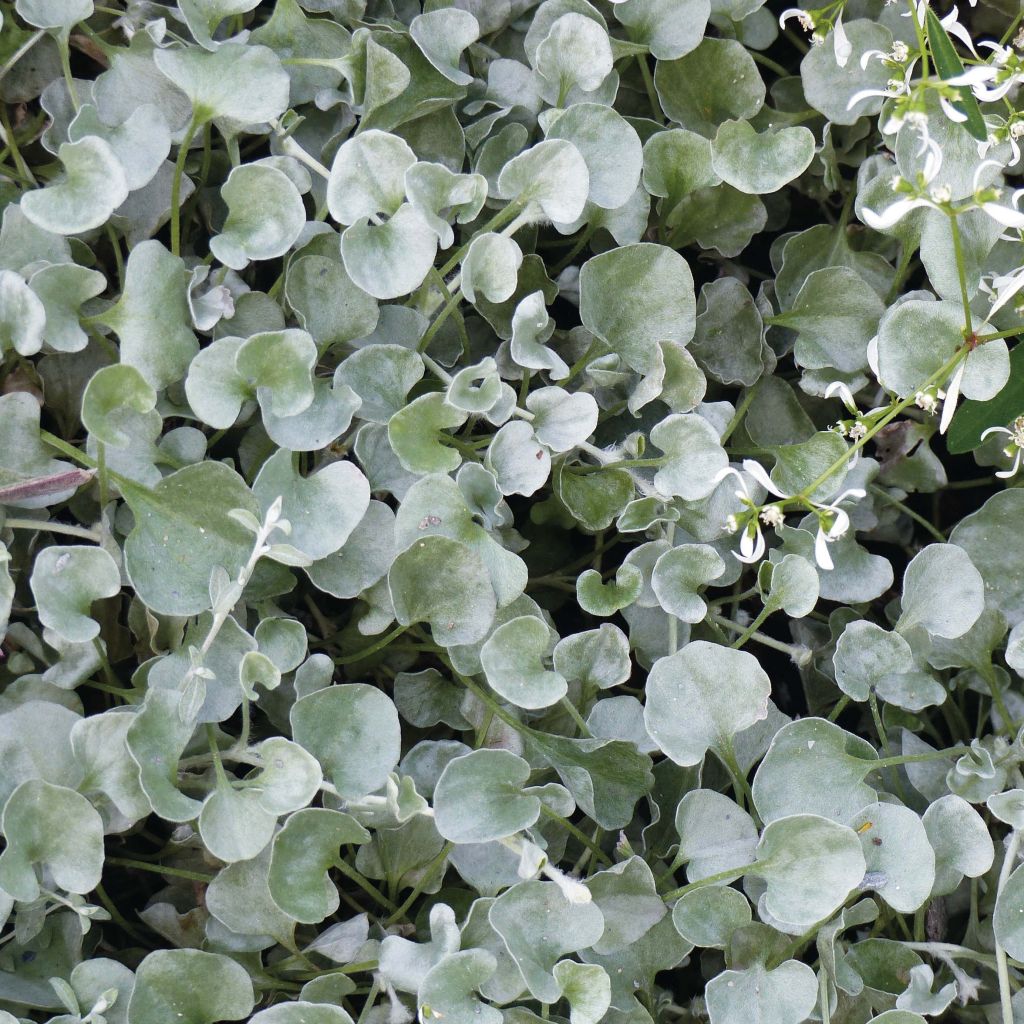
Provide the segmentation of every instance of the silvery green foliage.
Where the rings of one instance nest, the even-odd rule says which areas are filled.
[[[1024,1016],[1024,387],[1021,151],[1024,32],[1005,1],[847,0],[783,11],[760,0],[192,0],[7,0],[0,16],[0,1024],[475,1024],[1020,1023]]]

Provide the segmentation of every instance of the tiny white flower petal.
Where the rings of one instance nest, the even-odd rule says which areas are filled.
[[[943,404],[942,414],[940,420],[940,434],[946,433],[954,415],[966,366],[966,358],[960,362],[948,389]]]
[[[942,166],[943,154],[941,149],[928,133],[927,124],[917,126],[922,135],[922,145],[918,152],[918,156],[927,153],[922,174],[926,183],[930,184],[938,174]]]
[[[960,25],[958,21],[959,10],[954,6],[947,15],[940,19],[940,22],[948,34],[960,40],[975,57],[978,57],[973,41],[969,33],[964,26]]]
[[[848,411],[855,414],[859,411],[849,387],[843,381],[834,381],[827,386],[823,397],[830,398],[838,394]]]
[[[1019,471],[1024,453],[1024,449],[1018,449],[1012,465],[1010,469],[1002,471],[998,471],[994,474],[999,478],[1006,479],[1013,477]]]
[[[815,541],[815,560],[820,568],[829,571],[835,568],[828,549],[828,543],[823,530],[819,527]]]
[[[784,28],[787,21],[795,18],[805,30],[810,31],[814,27],[809,15],[804,9],[793,7],[783,11],[779,18],[779,25]]]
[[[980,440],[984,440],[989,436],[997,433],[1001,433],[1011,437],[1013,436],[1013,432],[1007,428],[999,426],[994,426],[984,430],[980,436]]]
[[[998,72],[997,68],[986,64],[970,67],[961,73],[946,80],[948,85],[973,87],[994,80]]]
[[[826,539],[831,541],[840,538],[848,532],[850,525],[849,515],[843,510],[831,506],[834,516],[832,524],[825,533]]]
[[[981,203],[981,209],[992,219],[1008,228],[1024,228],[1024,213],[1000,205],[992,202]]]
[[[994,296],[994,301],[987,318],[988,320],[1024,288],[1024,267],[1014,274],[998,276],[993,279],[993,289],[988,293]]]
[[[713,478],[713,484],[718,485],[728,476],[734,476],[738,481],[742,490],[736,492],[737,497],[750,501],[750,495],[744,475],[737,470],[733,466],[728,466],[719,471]]]
[[[737,559],[746,564],[753,564],[762,558],[766,549],[766,544],[760,528],[755,521],[754,526],[754,533],[752,537],[749,527],[744,529],[740,544],[740,551],[733,554]]]
[[[842,24],[842,16],[841,12],[833,27],[833,43],[836,62],[840,68],[845,68],[852,54],[853,47]]]
[[[880,376],[879,370],[878,351],[878,336],[874,335],[869,341],[867,346],[866,355],[869,367],[876,379]]]
[[[979,191],[981,178],[987,167],[995,167],[1000,169],[1004,166],[1000,162],[993,159],[985,159],[976,167],[972,181],[972,190],[975,192]]]
[[[866,491],[862,488],[850,488],[845,490],[827,507],[838,513],[844,512],[837,507],[848,498],[859,500],[866,497]]]
[[[791,496],[778,489],[763,466],[751,459],[745,459],[742,464],[743,470],[767,491],[774,496],[782,498],[786,498]]]
[[[863,53],[860,60],[860,65],[862,69],[866,69],[868,62],[872,59],[885,60],[889,55],[884,51],[876,49],[871,49]]]
[[[956,123],[964,123],[967,119],[967,115],[954,107],[950,101],[945,96],[940,96],[940,106],[948,119]]]
[[[862,211],[862,219],[867,226],[880,231],[889,229],[899,222],[902,218],[915,209],[933,206],[932,202],[924,197],[897,200],[879,214],[865,207]]]
[[[862,101],[867,98],[880,97],[888,98],[892,95],[888,90],[870,89],[860,90],[853,94],[847,104],[847,111],[851,110],[855,107]]]

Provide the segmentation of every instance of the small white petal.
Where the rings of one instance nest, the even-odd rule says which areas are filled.
[[[1002,471],[998,471],[994,474],[999,478],[1006,479],[1013,477],[1017,473],[1020,468],[1022,460],[1024,456],[1024,449],[1018,449],[1012,465],[1010,469]]]
[[[841,12],[833,27],[833,43],[836,62],[840,68],[845,68],[848,62],[853,50],[852,44],[849,40],[842,23],[842,16]]]
[[[987,202],[980,205],[982,209],[989,217],[1008,228],[1024,228],[1024,213],[1004,207],[996,203]]]
[[[964,123],[967,119],[967,115],[955,108],[946,97],[940,95],[940,106],[948,119],[956,123]]]
[[[858,409],[852,394],[848,386],[843,381],[834,381],[827,386],[823,397],[830,398],[838,394],[848,411],[852,413],[857,413]]]
[[[980,440],[984,440],[989,436],[997,433],[1001,433],[1011,437],[1013,436],[1013,432],[1005,427],[998,426],[994,426],[984,430],[980,436]]]
[[[746,564],[753,564],[761,559],[766,549],[765,541],[759,526],[754,521],[752,525],[755,531],[753,537],[750,532],[750,527],[745,528],[740,542],[740,551],[733,553],[736,558]]]
[[[892,95],[888,90],[870,89],[863,89],[853,94],[847,104],[847,111],[851,110],[856,107],[859,103],[865,99],[875,97],[881,97],[888,98]]]
[[[823,530],[819,527],[815,542],[815,559],[820,568],[827,570],[832,570],[834,565],[828,550],[828,544]]]
[[[958,9],[954,6],[947,15],[940,19],[940,22],[948,34],[960,40],[975,57],[978,57],[973,41],[969,33],[964,26],[960,25],[958,21]]]
[[[945,434],[951,422],[954,415],[966,366],[966,358],[960,362],[949,386],[944,400],[940,424],[940,434]]]
[[[786,498],[790,496],[778,489],[763,466],[751,459],[745,459],[742,464],[744,472],[749,475],[769,493],[777,497]]]
[[[737,470],[733,466],[728,466],[719,471],[714,477],[712,482],[716,486],[728,476],[735,476],[742,488],[742,492],[738,491],[736,493],[737,497],[750,501],[750,495],[744,475]]]
[[[897,200],[879,214],[865,207],[862,211],[862,219],[867,226],[875,230],[882,231],[892,227],[911,211],[915,209],[934,206],[929,200],[922,197],[918,198]]]

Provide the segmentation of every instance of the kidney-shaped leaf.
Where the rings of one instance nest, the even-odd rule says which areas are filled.
[[[481,749],[452,759],[444,768],[434,790],[435,824],[442,837],[459,844],[491,842],[514,834],[534,824],[540,813],[540,799],[525,785],[532,770],[526,761],[509,751],[497,749]]]
[[[87,799],[73,790],[38,779],[29,779],[16,788],[5,804],[2,819],[2,829],[7,845],[0,857],[0,888],[18,901],[30,902],[39,898],[39,885],[35,871],[36,866],[44,867],[58,887],[68,892],[84,894],[93,890],[100,881],[104,859],[102,818]]]
[[[128,196],[128,187],[123,168],[108,143],[95,136],[88,136],[80,141],[63,143],[57,152],[64,167],[64,176],[44,189],[26,192],[21,201],[21,208],[26,217],[39,227],[58,235],[78,234],[102,226]]]
[[[137,969],[134,988],[129,1005],[129,1020],[134,1024],[167,1024],[170,1020],[183,1024],[214,1024],[219,1021],[241,1019],[251,1013],[255,1000],[252,983],[246,970],[227,956],[193,949],[160,949],[148,954]]]
[[[345,844],[361,844],[369,841],[369,834],[350,814],[319,808],[305,808],[292,814],[274,838],[268,878],[269,889],[274,902],[293,919],[302,923],[316,924],[337,910],[340,901],[337,890],[327,873],[339,858],[341,846]]]
[[[121,590],[120,572],[111,555],[104,548],[79,545],[50,547],[41,551],[36,558],[30,581],[40,621],[71,643],[86,643],[99,635],[100,626],[89,614],[94,600],[112,597]]]
[[[707,985],[706,996],[708,1015],[712,1024],[733,1024],[740,1021],[756,1021],[760,1024],[799,1024],[809,1017],[817,1001],[818,983],[813,970],[801,961],[789,960],[770,970],[760,963],[742,970],[726,970],[715,976]]]
[[[656,661],[648,677],[645,721],[648,732],[670,759],[683,766],[700,764],[709,749],[721,757],[731,749],[732,737],[767,716],[772,683],[753,655],[704,641],[693,641],[674,654]]]
[[[247,561],[254,545],[252,535],[228,513],[240,507],[255,517],[260,509],[241,477],[224,463],[207,461],[176,471],[151,489],[123,482],[122,492],[135,517],[135,525],[125,543],[125,569],[138,596],[155,612],[172,615],[196,615],[210,607],[210,575],[219,566],[233,576]]]
[[[445,645],[475,643],[485,636],[493,620],[496,607],[494,591],[480,555],[466,545],[443,536],[429,535],[418,541],[397,556],[388,574],[388,582],[397,620],[404,625],[420,622],[429,622],[435,640]]]
[[[714,170],[721,179],[742,192],[755,195],[775,192],[788,182],[799,176],[809,165],[814,155],[815,143],[813,132],[802,126],[757,132],[746,120],[729,120],[720,125],[714,139],[712,149],[712,163]]]
[[[517,617],[496,628],[482,648],[480,657],[488,683],[501,696],[515,705],[527,709],[539,709],[556,703],[567,693],[567,682],[560,674],[545,667],[545,662],[550,656],[558,636],[540,619],[532,615]]]
[[[372,686],[358,682],[328,687],[309,694],[294,704],[290,715],[294,740],[316,757],[329,779],[344,799],[357,800],[383,786],[400,757],[401,735],[397,711],[389,696]]]
[[[669,247],[650,243],[639,243],[613,249],[587,260],[580,272],[580,312],[584,325],[619,354],[637,373],[650,374],[658,368],[661,342],[675,342],[683,346],[693,337],[696,321],[696,303],[691,272],[685,259]],[[631,296],[628,304],[620,301],[623,294]]]
[[[852,828],[812,814],[800,814],[774,820],[765,828],[757,847],[755,872],[768,884],[765,896],[767,910],[774,918],[798,928],[805,928],[835,912],[864,878],[866,866],[860,840]]]

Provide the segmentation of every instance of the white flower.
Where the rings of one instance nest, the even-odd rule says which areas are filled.
[[[1024,458],[1024,414],[1014,420],[1010,428],[996,426],[987,429],[981,435],[982,440],[993,434],[1005,434],[1011,441],[1004,449],[1005,455],[1014,457],[1011,469],[995,472],[997,477],[1005,479],[1014,476],[1018,471]]]
[[[839,396],[850,413],[857,414],[859,411],[851,391],[847,385],[841,381],[834,381],[828,385],[824,393],[824,397],[829,398]]]
[[[1000,310],[1016,295],[1024,289],[1024,266],[1023,266],[1007,274],[992,274],[990,281],[982,279],[980,285],[982,291],[991,297],[993,303],[985,320],[990,320],[994,314]]]
[[[849,531],[850,523],[849,514],[838,506],[847,498],[864,498],[867,492],[860,488],[851,488],[841,493],[832,504],[819,506],[818,518],[819,526],[815,541],[815,560],[821,569],[832,570],[834,565],[828,550],[828,544],[844,536]],[[826,520],[830,520],[829,526],[825,525]]]
[[[895,40],[889,57],[893,62],[902,63],[908,59],[909,53],[909,49],[906,43],[900,40]]]
[[[915,404],[924,411],[929,414],[933,415],[937,412],[939,403],[939,397],[929,392],[919,391],[915,395]]]
[[[747,565],[759,561],[764,554],[766,547],[757,516],[753,515],[743,527],[740,539],[739,552],[733,552],[735,558]],[[741,487],[733,493],[750,509],[757,509],[756,505],[752,498],[744,475],[731,466],[721,470],[713,480],[716,485],[728,476],[735,476]],[[734,533],[741,528],[739,517],[733,513],[726,518],[725,528],[730,533]]]
[[[948,387],[946,397],[944,398],[939,428],[940,434],[946,433],[954,415],[966,366],[966,358],[961,360]]]
[[[897,200],[879,213],[865,207],[862,211],[862,219],[867,226],[880,231],[890,229],[912,210],[920,208],[934,208],[951,199],[953,192],[944,184],[932,185],[942,167],[943,155],[941,149],[927,132],[927,120],[911,119],[909,112],[904,120],[922,135],[921,146],[917,152],[917,156],[926,155],[920,177],[923,188],[920,194]],[[909,185],[903,178],[897,177],[893,181],[894,191],[901,191]]]
[[[840,13],[833,27],[833,45],[836,62],[840,68],[845,68],[853,51],[852,44],[849,40],[842,22],[842,14]]]
[[[861,420],[857,420],[849,430],[848,435],[854,442],[862,440],[867,434],[867,427]]]
[[[798,8],[788,8],[780,14],[779,22],[780,26],[784,27],[787,20],[795,18],[802,29],[809,33],[813,32],[815,28],[815,24],[811,15],[805,10]]]
[[[776,505],[767,505],[761,512],[759,517],[761,522],[765,525],[776,529],[784,524],[785,516],[781,508]]]

